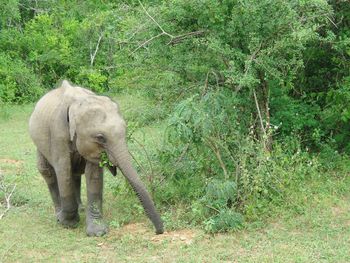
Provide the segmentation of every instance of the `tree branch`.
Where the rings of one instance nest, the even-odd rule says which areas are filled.
[[[140,168],[143,172],[146,176],[147,174],[147,172],[143,165],[139,162],[135,156],[129,151],[129,153],[132,158]]]
[[[172,37],[172,38],[167,45],[174,45],[179,43],[185,39],[192,36],[199,36],[205,33],[205,31],[203,30],[198,30],[200,31],[195,31],[191,32],[176,36]]]
[[[161,25],[151,16],[144,6],[140,0],[138,2],[146,14],[161,31],[162,32],[157,35],[152,37],[141,44],[135,49],[131,52],[131,54],[135,53],[135,52],[149,43],[153,40],[164,35],[170,37],[170,41],[166,44],[169,45],[174,45],[180,42],[189,37],[202,35],[206,32],[202,30],[187,33],[176,36],[173,35],[165,31]]]
[[[150,167],[151,173],[151,175],[149,177],[149,182],[152,183],[151,176],[152,175],[154,174],[153,166],[151,160],[151,159],[147,150],[146,150],[144,145],[136,139],[135,138],[134,136],[132,139],[132,140],[138,144],[144,152],[145,154]]]
[[[220,213],[220,210],[216,209],[216,208],[207,204],[205,206],[217,212],[218,213]]]
[[[261,127],[263,134],[264,137],[262,141],[263,141],[264,149],[267,149],[265,141],[266,137],[267,139],[267,134],[264,126],[262,117],[258,101],[257,96],[254,88],[253,93],[253,94],[257,110],[260,122]]]
[[[152,37],[144,42],[135,49],[133,50],[131,54],[135,53],[137,50],[143,47],[153,40],[165,34],[163,32],[157,35]]]
[[[175,173],[178,166],[180,164],[188,150],[190,145],[190,143],[187,143],[184,148],[182,152],[175,162],[176,163],[172,166],[174,167],[173,172],[168,176],[171,177],[175,174]],[[157,186],[161,184],[166,178],[167,177],[162,177],[164,178],[161,178]]]
[[[92,51],[90,46],[90,65],[92,67],[94,63],[95,58],[97,54],[99,47],[101,41],[103,36],[103,34],[102,32],[99,36],[99,38],[97,42],[95,50],[93,54],[91,52]]]
[[[214,141],[209,138],[207,138],[208,144],[211,149],[215,154],[219,162],[224,174],[225,179],[228,179],[229,177],[227,169],[225,164],[222,159],[220,151],[218,147]]]
[[[162,32],[163,34],[168,36],[172,38],[173,38],[175,37],[165,31],[159,23],[151,16],[143,5],[141,1],[139,0],[139,4],[140,4],[142,8],[150,19],[155,23]]]

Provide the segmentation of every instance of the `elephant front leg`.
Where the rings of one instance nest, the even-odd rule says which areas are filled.
[[[87,187],[87,199],[88,199],[86,220],[87,226],[86,232],[88,236],[102,236],[108,232],[108,228],[102,217],[102,206],[103,184],[103,169],[97,165],[87,162],[85,172]]]
[[[70,228],[76,227],[79,221],[78,207],[78,203],[76,198],[75,189],[75,184],[71,172],[70,164],[69,160],[65,161],[66,160],[61,160],[55,168],[57,176],[60,197],[61,211],[57,215],[58,222],[64,226]]]

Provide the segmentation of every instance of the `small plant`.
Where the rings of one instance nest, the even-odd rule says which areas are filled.
[[[237,200],[237,187],[235,182],[228,180],[217,180],[215,179],[208,183],[205,194],[202,198],[200,202],[203,207],[202,210],[205,213],[204,228],[207,232],[213,233],[216,232],[224,232],[241,228],[243,224],[243,215],[235,211],[235,204]]]
[[[215,215],[211,217],[204,222],[205,228],[206,231],[210,233],[225,232],[234,230],[242,228],[244,219],[243,215],[230,209],[224,209],[219,212]]]

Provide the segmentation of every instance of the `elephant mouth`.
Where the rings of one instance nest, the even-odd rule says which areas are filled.
[[[84,157],[87,161],[94,164],[98,164],[99,165],[101,161],[101,159],[97,157]]]
[[[96,165],[99,165],[101,167],[105,167],[110,171],[113,176],[116,176],[117,172],[117,166],[113,165],[111,165],[108,163],[103,163],[101,159],[102,158],[85,158],[87,161]]]

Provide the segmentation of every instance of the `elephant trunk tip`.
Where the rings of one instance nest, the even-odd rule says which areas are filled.
[[[153,222],[155,226],[156,230],[156,235],[162,234],[164,233],[164,229],[163,222],[161,221],[157,222]]]
[[[164,232],[164,227],[163,222],[160,216],[156,210],[152,201],[152,207],[149,207],[149,205],[145,205],[145,204],[141,198],[140,199],[141,203],[145,209],[146,214],[153,224],[155,228],[156,232],[154,232],[158,235],[159,234],[163,234]]]
[[[163,226],[161,226],[161,227],[156,229],[156,234],[159,235],[159,234],[163,234],[164,232]]]

